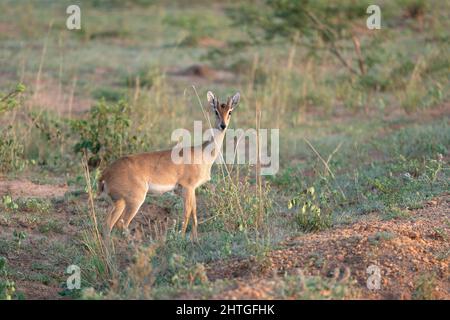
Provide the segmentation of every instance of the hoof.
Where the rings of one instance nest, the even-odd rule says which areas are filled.
[[[190,235],[190,239],[192,243],[198,244],[199,242],[198,237],[195,233],[195,236],[192,232]]]
[[[131,234],[129,230],[130,229],[126,229],[124,228],[121,233],[123,237],[128,238],[130,238]]]
[[[124,221],[123,219],[119,219],[116,224],[116,227],[120,230],[122,230],[126,229],[124,227]]]

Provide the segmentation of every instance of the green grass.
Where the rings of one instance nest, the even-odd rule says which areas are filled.
[[[38,226],[38,230],[43,234],[54,233],[63,233],[63,225],[61,221],[55,220],[50,220],[46,222],[41,224]]]
[[[391,210],[386,212],[383,217],[384,220],[403,219],[407,219],[411,217],[411,213],[407,210],[403,210],[396,208],[391,208]]]
[[[46,214],[47,214],[53,209],[51,201],[47,199],[35,198],[31,198],[29,199],[24,199],[24,200],[20,202],[19,206],[21,211],[28,211],[33,213]]]
[[[446,120],[437,120],[432,124],[428,124],[408,126],[388,134],[382,134],[382,139],[375,135],[362,141],[360,135],[356,132],[351,136],[347,136],[343,145],[330,161],[330,167],[332,171],[337,172],[334,179],[325,172],[321,162],[313,158],[307,162],[309,166],[288,167],[272,179],[275,184],[287,188],[288,193],[303,191],[308,186],[314,186],[318,194],[322,193],[324,197],[324,203],[337,217],[341,214],[352,213],[358,215],[374,211],[380,211],[388,214],[394,210],[402,210],[408,208],[416,208],[421,202],[444,192],[448,189],[448,171],[443,156],[448,153],[450,129]],[[322,139],[317,139],[313,142],[319,153],[326,157],[340,141],[326,137]],[[311,170],[317,173],[312,177],[302,174]],[[305,157],[316,157],[312,152]],[[373,154],[377,154],[377,159],[371,159]]]
[[[334,279],[329,279],[318,276],[305,276],[300,273],[296,275],[284,275],[272,292],[275,299],[292,299],[309,300],[332,299],[338,299],[353,298],[357,297],[358,293],[354,286],[354,283],[348,279],[344,279],[337,281]]]

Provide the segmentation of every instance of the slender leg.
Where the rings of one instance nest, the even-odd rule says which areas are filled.
[[[186,232],[187,226],[189,222],[190,217],[192,210],[192,195],[193,191],[192,189],[184,188],[183,192],[184,204],[184,214],[182,228],[181,232],[182,236],[184,236]]]
[[[196,200],[195,191],[194,189],[191,196],[192,198],[192,208],[193,226],[191,236],[191,240],[198,242],[197,223],[197,219]]]
[[[145,200],[145,193],[141,199],[142,200],[127,201],[125,209],[123,215],[122,219],[124,220],[124,229],[127,230],[129,226],[130,223],[137,213],[141,206]]]
[[[118,220],[115,225],[116,228],[120,230],[123,230],[124,228],[124,221],[122,217],[124,216],[122,215]]]
[[[114,202],[114,206],[111,210],[107,216],[106,221],[107,233],[107,237],[110,234],[114,226],[124,210],[125,206],[125,201],[124,199],[120,199]]]

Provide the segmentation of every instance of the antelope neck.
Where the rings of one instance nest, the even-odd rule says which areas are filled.
[[[205,142],[203,146],[205,147],[213,143],[215,144],[214,149],[214,160],[216,159],[219,154],[220,150],[221,151],[225,135],[226,129],[222,130],[216,128],[216,130],[214,130],[212,135],[210,139],[206,142]]]

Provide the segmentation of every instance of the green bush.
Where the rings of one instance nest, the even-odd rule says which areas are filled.
[[[74,147],[75,153],[87,153],[89,165],[96,167],[102,162],[112,160],[135,150],[138,139],[137,135],[132,135],[130,129],[131,123],[129,106],[126,102],[122,101],[112,104],[107,103],[102,99],[98,104],[91,108],[88,119],[72,120],[71,125],[72,130],[77,136],[77,141]]]

